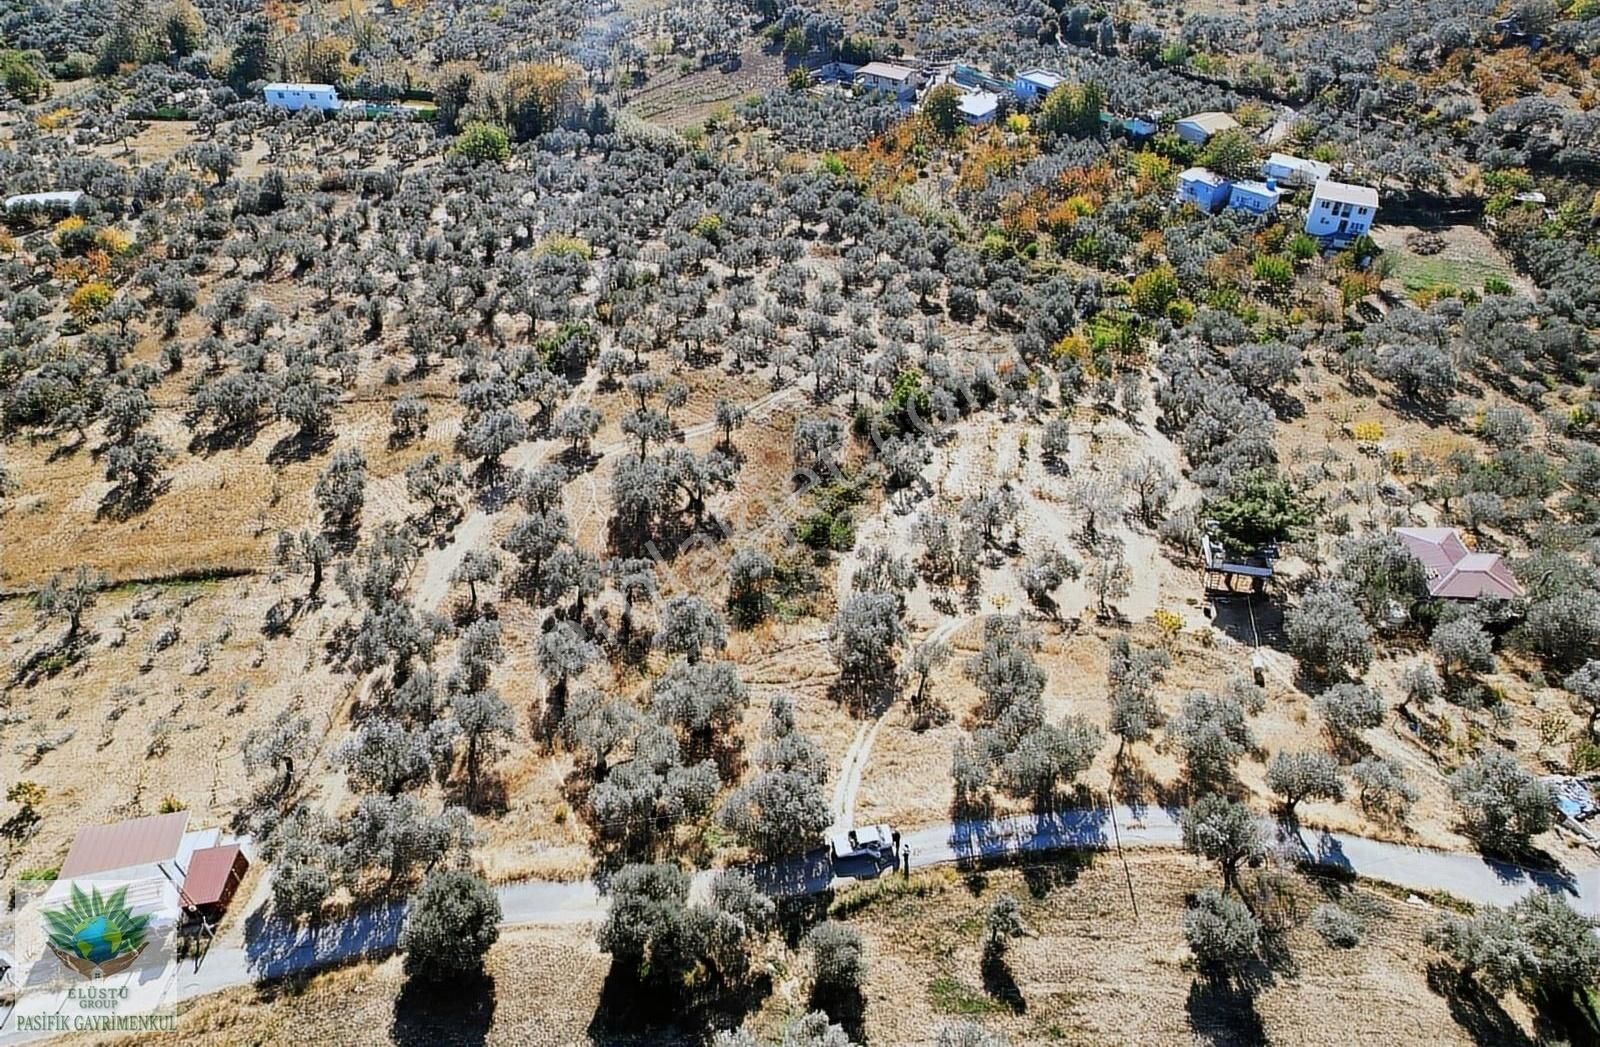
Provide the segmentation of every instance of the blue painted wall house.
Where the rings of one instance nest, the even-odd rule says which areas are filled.
[[[1248,180],[1233,182],[1227,204],[1228,208],[1245,211],[1257,215],[1266,214],[1275,211],[1284,193],[1273,183]]]
[[[1019,74],[1012,85],[1012,92],[1021,103],[1028,104],[1041,100],[1057,87],[1064,83],[1064,78],[1057,74],[1041,69],[1030,69]]]
[[[1189,203],[1208,213],[1216,213],[1227,203],[1231,187],[1228,181],[1220,175],[1202,167],[1195,167],[1183,171],[1178,177],[1178,185],[1175,197],[1178,203]]]

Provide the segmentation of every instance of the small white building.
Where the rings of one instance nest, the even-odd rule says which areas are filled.
[[[1224,131],[1239,128],[1239,124],[1231,115],[1221,112],[1204,112],[1179,120],[1174,128],[1180,139],[1195,145],[1203,145],[1214,135]]]
[[[1012,92],[1022,103],[1031,103],[1044,97],[1066,81],[1063,77],[1047,70],[1039,69],[1029,69],[1017,75],[1012,86]]]
[[[859,68],[856,73],[856,83],[867,90],[884,92],[900,97],[915,93],[920,81],[916,71],[908,67],[887,62],[875,61]]]
[[[1000,100],[998,95],[990,92],[972,92],[962,96],[959,108],[961,119],[970,126],[977,126],[992,123],[997,116]]]
[[[1202,167],[1194,167],[1179,173],[1175,200],[1180,204],[1188,203],[1209,214],[1216,214],[1228,201],[1231,187],[1229,181],[1221,175]]]
[[[1373,188],[1325,179],[1315,186],[1309,206],[1304,228],[1307,233],[1341,242],[1349,241],[1367,233],[1373,224],[1379,205],[1378,192]]]
[[[339,109],[341,104],[335,86],[326,84],[296,83],[269,83],[263,89],[264,100],[270,106],[291,111],[307,109],[318,109],[326,112]]]
[[[5,199],[4,206],[7,211],[37,211],[70,212],[74,210],[85,194],[79,189],[13,195]]]
[[[1264,178],[1289,186],[1312,187],[1331,176],[1332,168],[1330,164],[1274,152],[1265,161],[1262,169]]]

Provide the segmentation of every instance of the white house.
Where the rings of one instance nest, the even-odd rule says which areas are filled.
[[[1237,129],[1240,125],[1231,115],[1221,112],[1203,112],[1178,121],[1175,130],[1180,139],[1195,145],[1203,145],[1214,135],[1226,130]]]
[[[291,111],[314,108],[327,112],[337,110],[341,104],[336,89],[333,85],[304,83],[270,83],[263,88],[264,101],[271,106]]]
[[[1226,207],[1258,215],[1267,214],[1275,211],[1284,193],[1271,181],[1264,182],[1249,180],[1233,182]]]
[[[966,124],[973,126],[991,123],[995,120],[999,106],[999,96],[990,92],[974,92],[963,95],[959,107],[961,118]]]
[[[859,68],[856,73],[856,82],[868,91],[881,91],[901,97],[915,92],[919,82],[918,74],[909,67],[881,61],[874,61]]]
[[[1041,69],[1029,69],[1017,75],[1012,86],[1012,92],[1020,102],[1029,103],[1042,98],[1066,81],[1063,77],[1055,73]]]
[[[1190,203],[1205,212],[1215,214],[1228,202],[1231,184],[1222,176],[1203,167],[1194,167],[1179,173],[1175,199],[1179,204]]]
[[[1319,161],[1304,159],[1287,154],[1273,152],[1264,163],[1262,170],[1264,178],[1292,186],[1311,187],[1330,177],[1332,172],[1331,165]]]
[[[8,197],[4,202],[4,206],[7,211],[20,210],[30,210],[68,212],[73,211],[85,194],[79,190],[64,190],[58,191],[21,194]]]
[[[1373,224],[1379,205],[1379,196],[1374,188],[1338,182],[1326,178],[1315,186],[1309,206],[1304,228],[1308,234],[1344,242],[1366,234]]]

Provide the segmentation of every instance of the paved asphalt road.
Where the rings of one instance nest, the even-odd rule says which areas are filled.
[[[1562,891],[1578,910],[1600,918],[1600,870],[1571,873],[1559,870],[1535,870],[1466,853],[1434,851],[1316,830],[1288,833],[1273,824],[1271,832],[1286,853],[1418,891],[1441,890],[1475,903],[1509,904],[1538,888]],[[1154,807],[1135,809],[1118,806],[1114,828],[1105,809],[935,825],[908,832],[902,841],[912,849],[912,867],[977,863],[1050,850],[1111,848],[1118,839],[1124,848],[1182,846],[1176,812]],[[245,946],[213,949],[196,964],[187,960],[182,966],[180,995],[186,998],[392,951],[404,921],[403,904],[377,908],[309,930],[255,912],[246,918]],[[525,882],[498,888],[505,925],[585,923],[603,918],[606,902],[595,883]],[[836,863],[820,850],[804,857],[762,864],[750,870],[771,894],[814,894],[836,885],[890,873],[866,858]],[[704,871],[695,877],[694,892],[703,892],[712,874]],[[13,1036],[0,1035],[0,1043],[21,1042]]]

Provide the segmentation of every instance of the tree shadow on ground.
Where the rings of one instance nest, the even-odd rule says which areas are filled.
[[[831,1021],[845,1029],[853,1043],[865,1045],[869,1042],[866,1021],[866,1000],[858,987],[826,989],[814,989],[809,999],[810,1009],[824,1011]]]
[[[297,431],[282,438],[270,449],[266,457],[267,464],[277,466],[304,461],[324,452],[332,445],[334,433],[331,428],[320,432],[308,433]]]
[[[254,423],[248,423],[214,429],[194,435],[187,444],[188,453],[201,457],[210,457],[220,452],[242,450],[251,446],[262,431],[263,425]]]
[[[587,1031],[591,1044],[704,1044],[708,1028],[736,1028],[763,1005],[773,988],[770,978],[760,975],[739,986],[709,984],[703,988],[667,988],[654,984],[641,983],[632,973],[613,965],[607,975]]]
[[[1435,962],[1427,967],[1426,977],[1429,988],[1447,1002],[1451,1018],[1479,1044],[1512,1047],[1532,1047],[1533,1042],[1494,997],[1475,981],[1446,964]]]
[[[1265,1046],[1269,1041],[1253,995],[1248,987],[1225,977],[1197,977],[1191,985],[1186,1002],[1186,1009],[1191,1030],[1197,1039],[1203,1042],[1234,1047]]]
[[[125,483],[114,487],[104,495],[96,511],[96,520],[109,520],[117,522],[124,522],[148,510],[158,497],[171,488],[170,478],[163,478],[147,487],[131,487]]]
[[[1600,1013],[1596,1009],[1596,999],[1589,990],[1579,991],[1540,993],[1531,1001],[1535,1010],[1535,1032],[1540,1043],[1600,1044]]]
[[[494,977],[480,973],[476,978],[454,981],[446,985],[428,986],[413,978],[407,981],[396,1000],[390,1031],[391,1042],[402,1047],[432,1047],[436,1045],[480,1045],[485,1043],[492,1026],[497,1003]]]
[[[993,948],[985,948],[981,967],[982,983],[986,993],[1013,1013],[1019,1015],[1027,1012],[1027,1002],[1003,953]]]
[[[1055,889],[1069,887],[1076,883],[1083,871],[1094,864],[1095,852],[1088,850],[1059,852],[1051,861],[1026,865],[1022,870],[1022,875],[1031,897],[1037,900],[1045,900]]]
[[[834,898],[834,892],[830,889],[817,894],[801,894],[782,896],[775,899],[777,908],[776,925],[780,935],[790,948],[798,948],[808,932],[816,925],[826,920]]]

